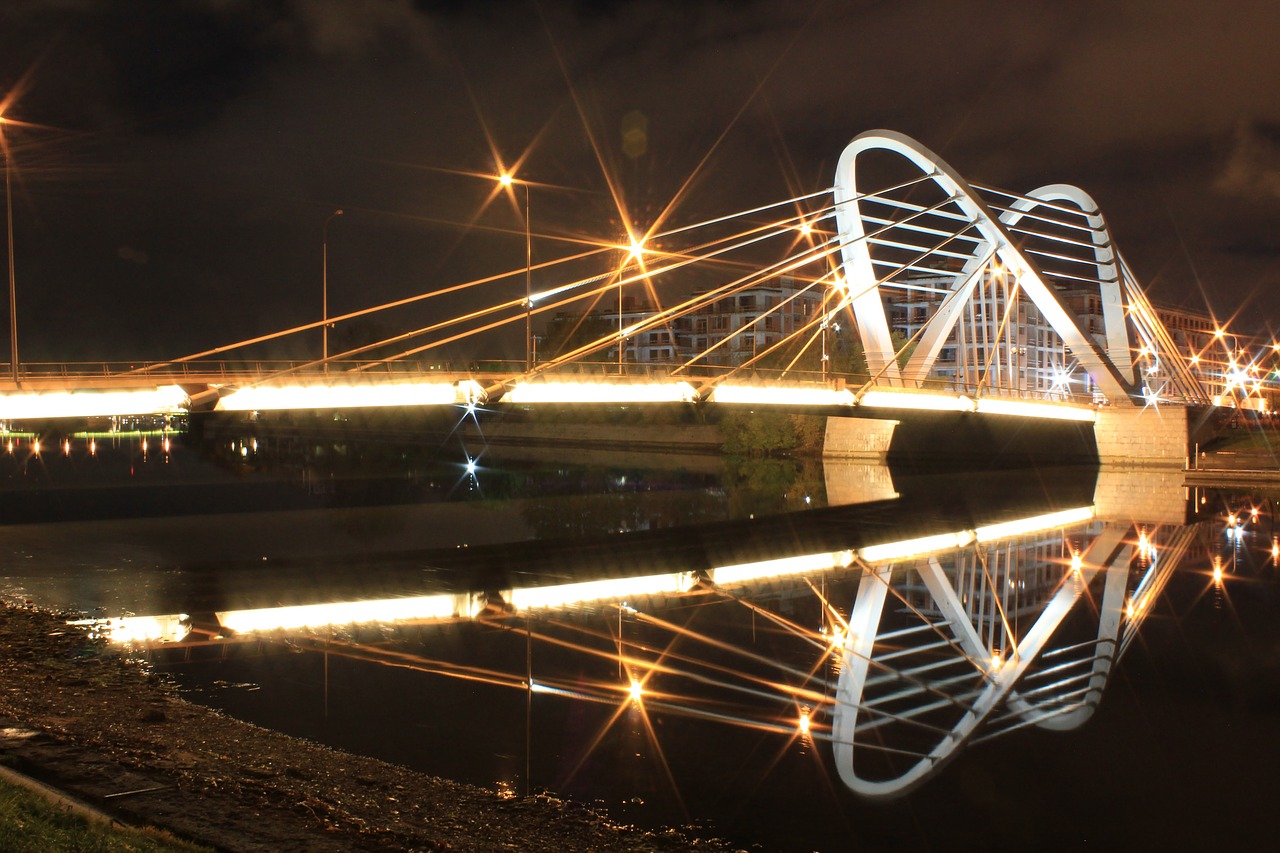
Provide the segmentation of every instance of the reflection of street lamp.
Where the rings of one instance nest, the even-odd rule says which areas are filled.
[[[322,344],[323,370],[327,373],[329,369],[328,360],[328,331],[327,286],[327,229],[332,219],[343,214],[343,209],[337,209],[326,218],[322,231],[323,240],[322,293]]]
[[[526,346],[525,371],[530,371],[532,367],[531,293],[531,231],[530,208],[530,190],[528,181],[518,181],[524,188],[525,203],[524,208],[524,216],[526,243],[526,293],[524,302],[525,308],[525,342]],[[505,187],[509,187],[516,182],[512,174],[504,171],[498,178],[499,183]]]
[[[5,155],[5,183],[8,268],[11,345],[11,373],[15,386],[19,380],[19,366],[18,353],[15,270],[12,203],[11,190],[11,164],[7,144],[4,138],[3,129],[7,120],[0,114],[0,147]]]

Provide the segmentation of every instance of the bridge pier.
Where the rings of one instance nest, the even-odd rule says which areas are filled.
[[[1194,410],[1188,406],[1163,406],[1131,407],[1107,406],[1099,408],[1094,428],[1099,460],[1105,466],[1138,467],[1176,467],[1180,470],[1187,467],[1192,449],[1192,419]]]
[[[827,458],[855,459],[882,462],[886,459],[898,421],[856,417],[832,416],[827,418],[822,455]]]

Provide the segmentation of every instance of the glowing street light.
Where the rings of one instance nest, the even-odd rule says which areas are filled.
[[[344,211],[338,208],[326,218],[322,231],[323,242],[322,247],[323,252],[322,261],[322,357],[324,361],[323,371],[327,373],[329,369],[328,360],[328,331],[327,286],[327,231],[329,224],[335,217],[343,215]]]

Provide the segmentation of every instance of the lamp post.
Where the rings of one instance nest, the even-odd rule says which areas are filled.
[[[7,144],[4,138],[4,126],[8,121],[0,114],[0,146],[5,156],[5,179],[8,279],[9,289],[10,331],[11,344],[10,363],[12,379],[16,387],[19,381],[15,269],[11,180],[12,169]]]
[[[524,219],[526,243],[526,291],[524,303],[525,311],[525,372],[531,371],[532,365],[531,291],[531,270],[532,266],[531,243],[530,195],[529,182],[522,180],[518,182],[524,189]],[[517,182],[513,175],[508,172],[503,172],[498,177],[498,182],[504,187],[508,187]]]
[[[328,359],[328,331],[327,286],[327,230],[330,222],[336,217],[344,214],[343,209],[336,209],[325,220],[322,231],[322,347],[323,371],[327,374],[329,370]]]

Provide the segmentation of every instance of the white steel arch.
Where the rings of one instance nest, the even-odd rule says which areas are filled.
[[[1019,285],[1112,405],[1135,405],[1142,397],[1140,387],[1120,372],[1129,359],[1114,357],[1128,347],[1118,289],[1105,294],[1108,352],[1102,351],[1088,334],[1082,330],[1058,294],[1016,244],[1007,229],[1038,205],[1060,200],[1076,203],[1098,226],[1092,239],[1100,280],[1116,280],[1116,259],[1097,207],[1083,191],[1057,184],[1039,189],[1040,197],[1026,200],[1003,217],[997,217],[970,184],[931,150],[903,134],[886,130],[872,130],[859,135],[843,151],[835,174],[835,206],[843,269],[848,288],[847,300],[855,315],[870,371],[880,384],[895,385],[922,379],[955,321],[984,264],[993,258],[1014,274]],[[858,157],[875,149],[899,154],[932,180],[961,215],[952,217],[979,234],[956,287],[926,331],[903,376],[898,370],[889,325],[879,290],[882,280],[877,276],[870,251],[858,185]]]

